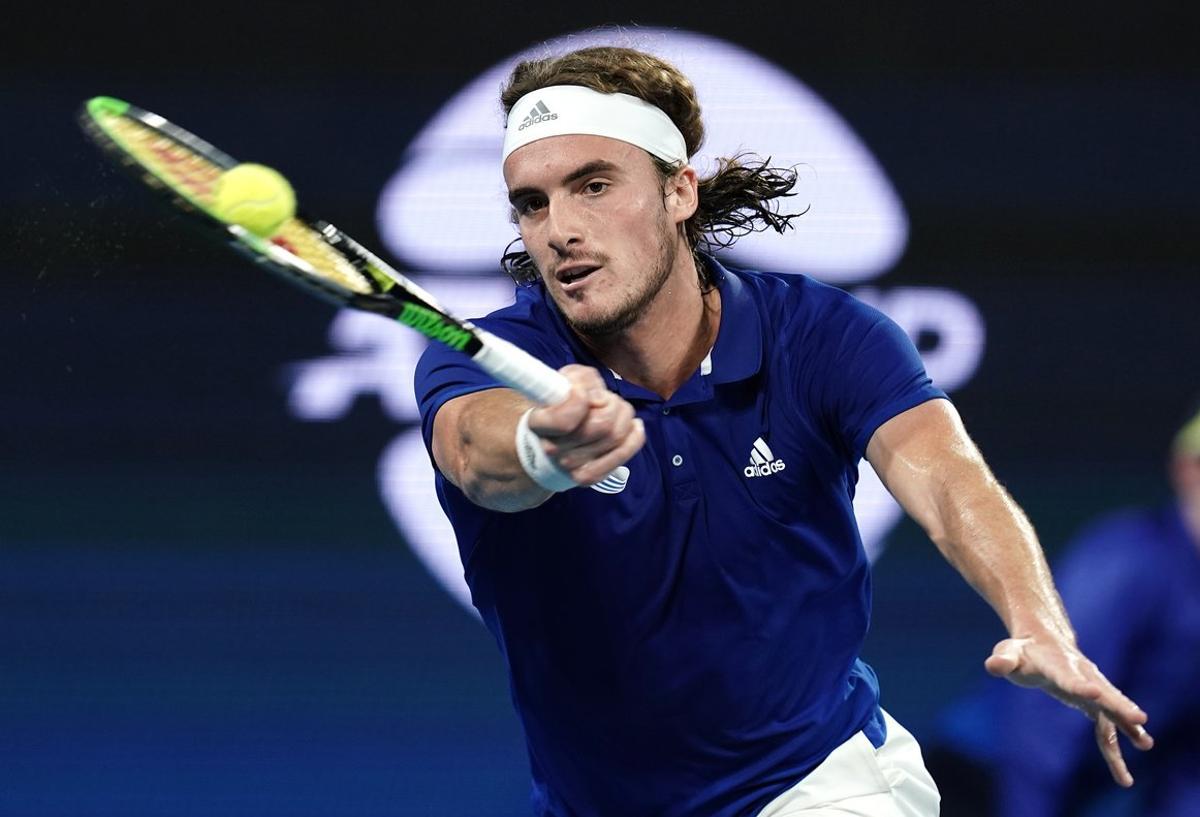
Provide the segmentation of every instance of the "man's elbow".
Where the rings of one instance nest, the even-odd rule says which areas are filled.
[[[497,475],[482,475],[468,472],[459,488],[473,504],[489,510],[502,513],[514,513],[534,508],[543,504],[552,494],[535,485],[522,486],[522,482],[528,481],[515,476]]]

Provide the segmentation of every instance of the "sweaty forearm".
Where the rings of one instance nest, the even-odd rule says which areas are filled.
[[[1013,635],[1049,630],[1073,640],[1073,635],[1037,538],[1027,517],[995,477],[965,430],[951,403],[936,399],[896,417],[878,430],[868,446],[867,456],[877,473],[907,512],[921,525],[946,558],[989,603]]]
[[[433,453],[440,471],[476,505],[502,512],[516,512],[540,505],[552,494],[533,482],[518,461],[515,443],[515,431],[520,416],[531,404],[520,395],[508,389],[493,389],[457,398],[446,403],[435,418]]]
[[[972,451],[940,465],[942,471],[930,518],[920,521],[943,555],[989,603],[1001,618],[1011,635],[1019,636],[1049,630],[1073,641],[1074,636],[1035,532],[1027,517],[1008,492],[998,482],[977,452]]]

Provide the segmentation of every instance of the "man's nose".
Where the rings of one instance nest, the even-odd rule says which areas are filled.
[[[583,240],[582,220],[577,210],[567,200],[559,200],[547,204],[547,241],[551,248],[560,255],[566,255]]]

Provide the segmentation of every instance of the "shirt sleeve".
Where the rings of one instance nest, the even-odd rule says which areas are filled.
[[[934,386],[914,345],[901,327],[877,310],[844,293],[817,316],[816,343],[806,344],[813,350],[803,355],[812,371],[805,379],[809,399],[825,422],[828,431],[853,461],[861,459],[871,437],[880,425],[906,410],[931,399],[947,397],[943,391]]]
[[[483,390],[501,387],[501,384],[477,366],[469,357],[442,344],[430,342],[419,361],[415,373],[415,393],[418,404],[423,436],[427,448],[431,448],[433,420],[437,412],[444,403],[459,396]]]
[[[449,400],[471,393],[505,386],[483,370],[466,355],[440,343],[430,342],[419,360],[414,375],[414,391],[418,404],[423,436],[427,450],[431,450],[433,421],[438,410]],[[556,369],[569,362],[560,347],[544,329],[537,325],[537,317],[529,313],[519,313],[511,318],[488,318],[472,321],[477,325],[518,346]]]

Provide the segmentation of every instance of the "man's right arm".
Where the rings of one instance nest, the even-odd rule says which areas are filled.
[[[516,448],[516,429],[521,416],[534,405],[514,390],[490,389],[453,398],[440,407],[433,422],[432,449],[434,460],[441,473],[476,505],[502,512],[515,512],[539,506],[553,494],[537,484],[526,472],[518,458]],[[633,456],[644,444],[644,431],[630,404],[608,389],[597,371],[586,367],[570,364],[559,371],[573,384],[567,399],[553,406],[533,408],[527,423],[551,461],[581,485],[596,483]]]

